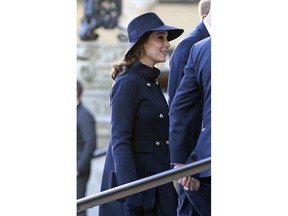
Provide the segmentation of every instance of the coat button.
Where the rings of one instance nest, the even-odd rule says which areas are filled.
[[[154,144],[156,144],[156,146],[160,146],[160,142],[158,141]]]
[[[169,143],[169,141],[166,141],[167,146]]]
[[[151,83],[147,83],[147,86],[150,87],[151,87]]]
[[[163,114],[160,114],[159,117],[162,118],[163,118]]]

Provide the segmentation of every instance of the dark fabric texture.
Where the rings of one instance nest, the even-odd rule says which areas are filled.
[[[191,49],[187,65],[184,69],[184,76],[181,81],[170,107],[170,135],[169,133],[171,162],[176,163],[191,163],[211,156],[211,38],[209,37],[194,44]],[[200,215],[211,215],[211,184],[207,184],[211,175],[211,170],[207,170],[192,176],[196,179],[202,178],[199,191],[187,192],[185,190],[186,197],[181,195],[184,200],[187,197],[192,205],[194,210]],[[189,153],[188,149],[191,147],[187,147],[187,135],[191,136],[193,132],[193,128],[197,127],[197,118],[199,115],[199,109],[202,110],[202,117],[203,117],[200,134],[195,146]],[[206,187],[202,185],[209,185]]]
[[[170,169],[169,146],[168,138],[169,128],[169,116],[168,105],[157,80],[160,72],[157,68],[151,68],[137,61],[124,73],[117,76],[115,82],[112,87],[110,96],[111,106],[111,138],[107,153],[104,167],[101,191],[107,190],[109,187],[108,183],[111,170],[116,171],[116,181],[117,185],[121,185],[130,182]],[[126,198],[123,202],[115,201],[99,206],[99,215],[104,216],[111,215],[115,216],[119,215],[123,216],[123,212],[126,212],[127,208],[131,211],[138,210],[153,209],[157,206],[164,211],[164,203],[166,209],[171,216],[176,215],[177,201],[177,194],[172,182],[162,187],[165,189],[165,193],[161,187],[153,188]],[[159,202],[162,198],[165,202]],[[167,199],[168,195],[171,198]]]

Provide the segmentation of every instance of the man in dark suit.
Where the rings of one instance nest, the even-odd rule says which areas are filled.
[[[168,97],[169,103],[170,105],[174,97],[177,89],[184,74],[183,70],[187,63],[191,47],[197,42],[205,38],[210,36],[210,35],[207,29],[207,23],[203,19],[209,14],[210,8],[211,0],[200,0],[198,7],[198,11],[201,22],[197,25],[195,29],[194,29],[179,42],[175,48],[171,56],[169,63],[170,71],[169,69],[168,92]]]
[[[210,25],[205,18],[208,14],[210,10],[211,0],[201,0],[198,4],[198,11],[201,21],[196,28],[187,35],[176,47],[173,52],[169,63],[170,67],[168,85],[168,99],[170,107],[181,80],[184,75],[184,68],[187,63],[191,48],[195,43],[201,40],[210,36],[209,29]],[[178,208],[177,210],[179,215],[183,215],[196,216],[198,215],[189,201],[188,197],[192,195],[190,191],[184,191],[182,186],[178,185],[178,192],[179,196],[178,201]],[[188,147],[187,152],[192,152],[195,146],[201,131],[202,117],[202,111],[200,111],[195,121],[196,121],[193,128],[193,133],[190,133],[191,136],[186,136],[187,143],[191,143]]]
[[[211,156],[211,37],[208,37],[194,44],[191,50],[187,64],[184,70],[184,76],[176,92],[176,94],[172,102],[170,112],[170,132],[169,136],[171,161],[177,167],[206,158]],[[205,216],[211,216],[211,169],[197,174],[179,179],[178,182],[187,191],[191,190],[190,194],[188,198],[196,212],[196,215]],[[197,122],[197,117],[199,110],[202,110],[202,118],[203,116],[201,131],[198,140],[194,149],[190,153],[190,147],[191,143],[187,143],[186,136],[190,134]]]
[[[77,137],[77,199],[85,197],[86,193],[86,189],[90,174],[91,164],[91,160],[94,152],[96,148],[96,124],[95,120],[93,116],[82,104],[80,99],[83,89],[81,82],[77,81]],[[82,211],[77,214],[79,216],[86,216],[86,211]]]

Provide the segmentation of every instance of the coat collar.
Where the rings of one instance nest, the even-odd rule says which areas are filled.
[[[144,79],[148,81],[151,81],[156,79],[160,74],[160,70],[157,68],[156,67],[152,68],[148,66],[143,64],[138,60],[137,60],[131,65],[132,66],[128,69],[134,72],[140,76]]]

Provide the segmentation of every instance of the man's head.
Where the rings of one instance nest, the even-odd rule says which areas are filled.
[[[199,4],[198,5],[198,11],[200,19],[203,20],[208,14],[210,10],[211,2],[211,0],[200,0]]]

